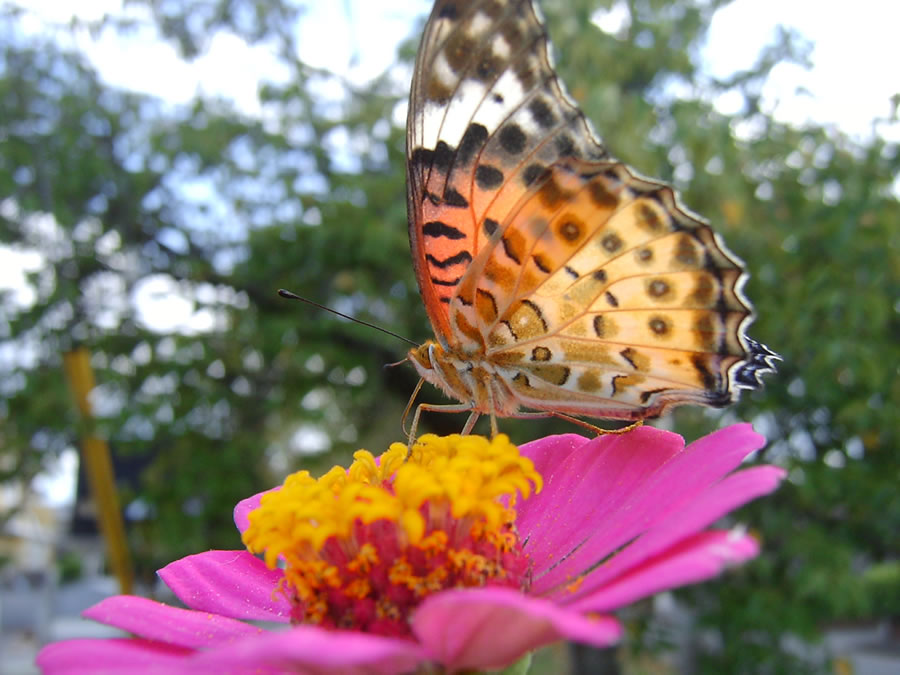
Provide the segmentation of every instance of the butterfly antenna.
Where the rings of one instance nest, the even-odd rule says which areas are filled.
[[[353,317],[308,299],[295,294],[285,289],[278,289],[278,295],[283,298],[300,301],[336,315],[356,323],[375,329],[414,346],[419,347],[418,343],[379,326]]]

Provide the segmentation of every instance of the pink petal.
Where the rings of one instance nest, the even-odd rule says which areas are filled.
[[[44,675],[92,675],[151,672],[160,673],[187,673],[188,669],[183,665],[185,656],[191,654],[192,650],[138,639],[113,638],[109,639],[81,639],[60,641],[46,646],[38,653],[36,664]]]
[[[605,587],[568,605],[570,609],[578,611],[607,611],[630,603],[659,591],[702,581],[720,573],[724,567],[740,563],[756,556],[759,550],[758,544],[751,536],[727,531],[710,531],[697,534],[681,542],[678,546],[632,570]]]
[[[170,564],[158,571],[159,576],[184,604],[193,609],[219,614],[237,619],[288,622],[290,618],[290,604],[278,589],[284,573],[280,569],[270,570],[263,561],[245,551],[209,551],[183,558]]]
[[[583,445],[590,440],[578,434],[566,434],[550,436],[523,444],[519,448],[520,452],[531,459],[535,468],[545,480],[554,473],[570,454],[577,451]]]
[[[208,613],[171,607],[145,598],[121,595],[107,598],[84,611],[83,616],[107,625],[113,626],[142,637],[176,646],[193,648],[222,645],[237,640],[262,633],[262,629],[230,618]]]
[[[567,639],[597,646],[606,646],[618,641],[622,628],[612,617],[587,618],[580,613],[567,611],[545,600],[529,597],[505,587],[442,591],[426,599],[413,616],[413,630],[434,661],[443,665],[449,671],[504,667],[540,646]]]
[[[528,552],[534,559],[538,573],[585,539],[586,534],[611,521],[619,508],[664,464],[683,450],[683,439],[678,435],[648,427],[642,427],[623,435],[603,436],[585,442],[556,466],[548,467],[543,475],[545,485],[541,493],[523,501],[519,507],[516,524],[521,536],[528,539]]]
[[[301,672],[305,675],[342,673],[340,675],[392,675],[396,673],[411,672],[426,658],[425,652],[413,641],[383,637],[351,631],[328,630],[312,626],[298,626],[288,630],[269,633],[213,650],[197,653],[190,662],[198,672],[223,672],[265,666],[276,669],[280,672]]]
[[[236,526],[240,533],[243,533],[249,526],[248,516],[249,512],[259,507],[262,496],[270,492],[280,490],[282,486],[275,487],[242,500],[234,507],[233,514],[233,518]]]
[[[661,456],[654,445],[668,445],[676,435],[644,427],[617,438],[630,440],[609,446],[609,464],[620,471],[608,471],[595,477],[594,485],[583,485],[557,516],[563,521],[571,518],[582,530],[571,534],[568,542],[560,541],[554,532],[546,536],[558,547],[555,556],[565,556],[565,561],[541,574],[541,565],[547,561],[544,544],[538,539],[532,553],[537,565],[532,593],[541,594],[555,587],[569,584],[587,568],[636,538],[671,513],[687,505],[739,464],[742,458],[764,444],[764,438],[753,432],[749,425],[734,425],[709,435],[685,448],[653,471],[650,459],[644,464],[646,473],[640,474],[640,462],[629,461],[622,453],[639,453],[652,458]]]
[[[708,526],[727,513],[760,496],[772,492],[784,477],[786,471],[772,466],[759,466],[738,472],[727,477],[678,510],[671,513],[623,550],[619,552],[605,564],[591,572],[586,578],[576,596],[587,594],[610,580],[627,573],[630,569],[659,554],[665,555],[665,549]],[[595,560],[587,558],[588,567],[592,567]]]

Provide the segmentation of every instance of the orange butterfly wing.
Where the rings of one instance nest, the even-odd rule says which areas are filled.
[[[741,293],[743,267],[703,221],[680,206],[670,186],[643,178],[610,157],[558,80],[549,59],[547,37],[532,2],[439,0],[431,13],[419,52],[411,92],[407,134],[409,233],[418,282],[436,336],[444,349],[472,360],[443,364],[442,375],[429,378],[445,391],[483,411],[508,413],[522,407],[603,417],[634,419],[658,414],[671,405],[685,403],[719,406],[732,402],[738,387],[758,387],[760,375],[772,369],[773,353],[744,334],[752,309]],[[492,381],[474,381],[467,373],[477,364]]]
[[[482,340],[486,359],[500,366],[499,375],[509,382],[521,406],[600,417],[634,419],[658,414],[672,404],[690,403],[717,406],[732,402],[731,369],[743,361],[748,349],[741,336],[751,310],[738,289],[743,276],[740,264],[719,244],[709,226],[679,208],[671,187],[634,176],[623,164],[613,161],[594,162],[566,159],[550,168],[505,217],[495,236],[471,263],[450,303],[451,326],[473,339],[468,348],[478,351],[477,341]]]
[[[449,322],[448,303],[465,270],[489,237],[493,221],[484,219],[489,205],[495,212],[511,209],[529,183],[560,158],[570,156],[601,158],[607,155],[582,114],[565,94],[548,59],[547,37],[531,2],[471,2],[442,0],[435,3],[419,49],[411,90],[407,129],[409,234],[418,283],[437,338],[445,345],[456,343]]]

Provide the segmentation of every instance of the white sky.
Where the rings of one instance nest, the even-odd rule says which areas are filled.
[[[891,110],[889,99],[900,92],[900,42],[896,36],[900,22],[900,3],[893,0],[855,0],[851,3],[834,0],[738,0],[715,15],[705,56],[712,72],[718,75],[725,75],[750,65],[761,47],[771,41],[778,24],[795,29],[814,43],[811,71],[792,66],[777,67],[765,92],[769,105],[776,105],[775,116],[782,121],[798,124],[811,120],[832,124],[852,135],[871,136],[871,123],[874,117],[886,118]],[[891,128],[881,127],[878,131],[886,138],[900,142],[900,125],[894,123]],[[809,92],[809,96],[796,96],[795,91],[801,87]]]
[[[834,0],[738,0],[716,14],[703,57],[711,73],[722,77],[751,66],[762,48],[772,42],[778,24],[794,28],[814,43],[811,71],[791,66],[778,67],[764,92],[763,107],[781,121],[798,124],[811,120],[832,125],[856,137],[870,136],[872,119],[890,114],[890,97],[900,92],[900,48],[896,33],[900,23],[900,2],[893,0],[855,0],[852,5]],[[234,35],[220,34],[213,36],[204,55],[190,64],[180,60],[173,48],[163,43],[152,28],[121,37],[108,30],[96,39],[81,31],[74,39],[108,84],[153,95],[176,105],[189,102],[197,93],[231,98],[247,114],[259,113],[257,90],[261,78],[277,80],[286,76],[268,46],[249,47]],[[318,0],[313,2],[300,27],[300,57],[311,65],[329,69],[354,82],[363,82],[381,73],[394,62],[396,48],[412,31],[414,19],[430,10],[430,0],[412,0],[403,3],[368,0]],[[45,32],[48,21],[63,27],[74,14],[85,20],[97,20],[106,13],[136,12],[134,8],[123,11],[120,0],[16,0],[33,15],[21,23],[26,33]],[[147,285],[143,307],[159,320],[150,319],[160,330],[187,329],[197,319],[164,279]],[[23,275],[42,266],[39,253],[0,246],[0,289],[13,289],[19,302],[26,304],[34,300]],[[58,504],[72,499],[73,482],[60,476],[48,476],[42,489]],[[900,142],[900,124],[879,127],[879,132],[888,139]],[[603,25],[622,19],[614,11]],[[65,31],[57,32],[58,39],[72,41]],[[727,112],[728,100],[717,102]],[[167,302],[152,302],[162,294]],[[801,88],[809,94],[796,95]]]
[[[835,0],[737,0],[715,15],[703,57],[711,73],[723,77],[752,65],[761,49],[772,41],[778,24],[796,29],[815,44],[811,71],[790,65],[778,66],[764,92],[763,106],[780,120],[798,125],[810,120],[830,124],[858,138],[872,135],[872,119],[890,114],[890,96],[900,93],[900,45],[895,34],[900,23],[900,2],[889,0],[855,0],[851,11],[846,3]],[[206,53],[192,63],[185,62],[150,28],[123,36],[107,31],[95,39],[82,30],[74,39],[108,84],[156,96],[173,104],[188,103],[197,93],[231,98],[241,110],[252,115],[260,111],[257,90],[261,79],[277,80],[287,75],[267,45],[249,46],[233,35],[221,33],[212,37]],[[394,62],[396,48],[412,31],[414,19],[430,10],[430,0],[412,0],[402,3],[367,0],[316,0],[300,26],[300,56],[311,65],[329,69],[354,82],[363,82],[381,73]],[[84,20],[98,20],[105,14],[140,13],[140,8],[122,9],[121,0],[16,0],[31,13],[22,23],[25,32],[46,32],[48,23],[64,27],[74,15]],[[14,253],[0,245],[0,289],[12,288],[18,299],[28,300],[32,295],[23,275],[41,266],[39,255]],[[159,317],[167,330],[173,328],[173,316],[183,323],[193,320],[188,306],[173,314],[170,308]],[[900,142],[900,123],[880,126],[879,131],[885,138]],[[716,102],[725,113],[733,101],[726,97]],[[621,19],[621,12],[613,11],[606,22],[614,24]],[[72,41],[68,33],[60,30],[58,39]]]
[[[813,70],[785,66],[777,69],[765,97],[780,120],[799,124],[807,120],[830,123],[851,134],[870,135],[873,116],[888,116],[890,96],[900,92],[900,45],[896,33],[900,22],[900,3],[893,0],[855,0],[852,5],[834,0],[737,0],[716,14],[703,55],[711,73],[724,76],[752,65],[761,48],[772,41],[777,24],[794,28],[814,43]],[[213,36],[207,53],[191,64],[185,63],[150,30],[124,37],[106,31],[97,41],[82,33],[77,41],[108,83],[158,96],[174,103],[188,102],[198,91],[232,98],[246,112],[258,110],[256,90],[261,76],[272,80],[285,76],[266,46],[249,47],[232,35]],[[300,27],[300,56],[311,65],[330,69],[358,83],[378,74],[394,62],[396,46],[411,33],[414,20],[428,11],[430,0],[412,0],[402,3],[367,0],[314,0]],[[75,13],[83,19],[99,19],[104,13],[121,14],[121,0],[82,0],[76,4],[61,0],[17,0],[38,17],[63,24]],[[809,96],[794,95],[799,86],[811,92]],[[900,128],[885,131],[900,141]],[[39,20],[29,22],[31,30],[40,30]]]

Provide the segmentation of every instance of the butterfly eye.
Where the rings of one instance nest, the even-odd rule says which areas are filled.
[[[425,370],[431,370],[433,367],[433,344],[429,341],[414,348],[409,351],[409,358],[419,367]]]

